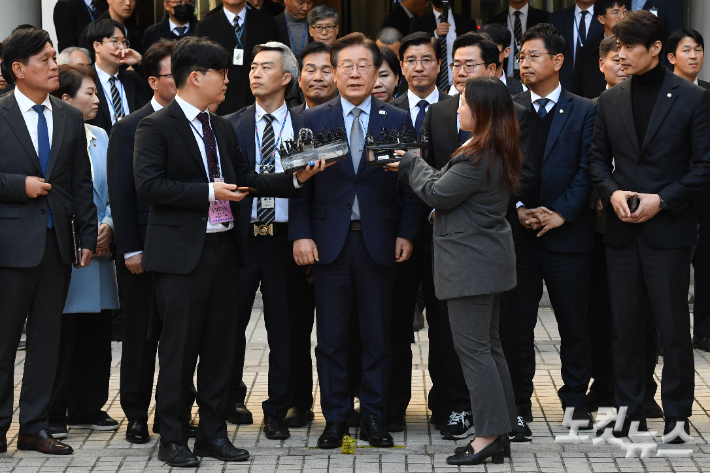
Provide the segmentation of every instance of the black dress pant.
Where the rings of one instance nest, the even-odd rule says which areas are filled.
[[[262,404],[264,415],[284,418],[290,403],[289,382],[290,353],[289,318],[289,310],[300,306],[299,296],[294,285],[299,278],[303,278],[303,272],[293,260],[293,243],[288,240],[286,224],[281,224],[282,233],[272,236],[255,236],[250,231],[247,242],[249,261],[247,266],[239,269],[240,284],[237,291],[238,302],[236,348],[230,402],[244,402],[246,394],[242,380],[246,345],[245,332],[250,319],[257,290],[261,286],[264,308],[264,318],[269,346],[268,397]]]
[[[200,259],[194,270],[186,275],[155,273],[156,306],[163,324],[158,352],[160,365],[157,398],[157,411],[160,421],[161,441],[187,443],[189,433],[188,405],[193,376],[197,365],[197,399],[200,420],[197,434],[199,438],[210,439],[227,437],[225,415],[233,370],[235,342],[237,334],[237,301],[233,290],[239,287],[239,255],[234,230],[206,235]]]
[[[303,410],[310,410],[313,406],[313,367],[311,353],[311,335],[315,318],[315,298],[312,280],[312,268],[308,266],[297,267],[297,275],[293,282],[295,291],[299,294],[299,303],[289,308],[289,342],[290,346],[289,385],[289,390],[291,394],[291,401],[289,407],[296,407]]]
[[[391,356],[390,337],[392,296],[395,274],[395,266],[383,266],[374,261],[367,250],[362,232],[350,231],[340,254],[331,264],[315,264],[313,269],[317,312],[317,324],[318,344],[316,348],[317,367],[321,391],[321,406],[326,421],[346,421],[353,406],[348,367],[348,342],[353,302],[357,301],[362,348],[362,381],[358,392],[362,416],[371,414],[384,420],[386,416],[388,387],[391,376]]]
[[[558,253],[547,250],[539,238],[535,237],[535,232],[527,231],[523,238],[523,250],[517,260],[518,282],[520,309],[520,346],[523,380],[523,396],[530,407],[533,390],[533,380],[535,373],[535,361],[534,330],[537,323],[538,307],[543,294],[543,280],[546,285],[557,323],[561,341],[560,355],[561,361],[561,374],[564,385],[557,391],[564,407],[584,406],[586,401],[586,393],[591,375],[590,342],[587,319],[587,304],[589,289],[589,273],[592,256],[591,252],[575,253]]]
[[[48,428],[49,405],[56,372],[59,352],[62,316],[71,277],[71,265],[65,264],[61,258],[54,229],[47,229],[44,257],[38,266],[30,268],[16,268],[0,267],[0,366],[0,436],[9,430],[13,415],[14,372],[17,349],[25,322],[27,320],[27,346],[19,405],[20,434],[32,434]]]
[[[141,274],[133,274],[122,264],[117,265],[123,281],[122,340],[122,354],[120,372],[120,400],[122,409],[129,420],[137,417],[142,419],[147,420],[153,389],[156,357],[158,345],[157,337],[151,340],[147,340],[148,327],[150,320],[151,299],[153,291],[153,274],[145,271]]]
[[[438,417],[447,416],[453,411],[459,412],[471,410],[470,397],[459,358],[454,346],[452,331],[450,326],[447,303],[436,298],[433,276],[432,226],[426,226],[422,232],[422,248],[427,248],[422,253],[422,286],[426,307],[426,317],[429,328],[428,332],[429,344],[429,371],[432,384],[428,397],[428,406],[432,413]]]
[[[109,397],[109,383],[111,371],[111,340],[112,310],[106,310],[99,313],[67,313],[62,316],[61,338],[58,364],[50,406],[49,421],[50,426],[65,427],[76,424],[92,424],[107,419],[107,414],[102,410]]]
[[[619,247],[607,246],[607,261],[613,322],[613,344],[615,375],[615,398],[618,406],[628,406],[628,416],[642,417],[646,385],[646,379],[644,374],[645,340],[643,332],[648,316],[652,315],[660,332],[664,355],[661,389],[662,406],[666,417],[687,417],[691,416],[694,390],[694,360],[690,332],[690,319],[688,303],[690,247],[683,248],[663,249],[651,247],[641,235],[637,234],[629,246]],[[646,309],[649,305],[651,309],[650,314]],[[646,297],[651,304],[646,304]]]
[[[392,374],[388,396],[388,414],[394,416],[400,416],[404,415],[411,399],[412,357],[412,350],[411,346],[414,341],[413,323],[417,294],[422,278],[422,255],[424,248],[417,242],[410,258],[406,261],[396,264],[396,273],[394,285],[391,330],[392,362]],[[426,247],[427,252],[430,247]]]

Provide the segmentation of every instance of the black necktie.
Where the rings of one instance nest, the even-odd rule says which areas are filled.
[[[518,43],[523,31],[522,30],[522,24],[520,19],[521,13],[520,11],[515,11],[514,14],[515,18],[514,23],[514,38],[516,43]]]
[[[98,13],[96,5],[95,0],[92,0],[88,6],[92,20],[95,20],[97,16]]]
[[[209,176],[209,181],[214,183],[214,179],[221,177],[219,166],[216,155],[217,149],[216,139],[210,123],[209,116],[206,112],[201,112],[196,117],[202,126],[202,136],[206,143],[205,154],[208,166]],[[223,227],[229,227],[229,222],[222,222]]]
[[[181,38],[185,36],[186,36],[188,28],[187,26],[179,26],[181,27],[177,27],[174,29],[178,37]]]
[[[439,38],[441,55],[441,63],[440,70],[438,74],[436,83],[438,88],[444,92],[448,92],[449,86],[449,72],[447,46],[447,35],[446,35]],[[440,23],[448,21],[440,14],[439,19]]]
[[[262,136],[261,165],[260,173],[273,173],[275,170],[275,159],[274,155],[275,145],[275,135],[272,122],[275,118],[272,114],[267,114],[263,117],[266,122]],[[275,220],[275,206],[272,208],[266,208],[262,206],[263,198],[257,199],[257,219],[267,226]]]
[[[116,86],[116,81],[119,80],[115,77],[111,76],[109,78],[111,98],[112,98],[112,103],[115,114],[115,120],[117,121],[121,119],[124,115],[122,100],[122,98]]]
[[[589,11],[583,10],[581,13],[582,17],[579,25],[578,32],[578,39],[575,51],[575,62],[578,53],[580,52],[586,42],[587,36],[586,17]]]
[[[415,122],[414,126],[416,135],[419,136],[423,121],[426,112],[426,108],[429,104],[427,101],[422,99],[416,105],[419,109]]]
[[[538,114],[540,118],[544,118],[547,114],[548,112],[546,108],[546,106],[550,101],[550,99],[545,98],[541,98],[534,101],[539,104]]]

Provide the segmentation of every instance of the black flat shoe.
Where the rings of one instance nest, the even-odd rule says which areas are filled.
[[[193,468],[199,466],[200,461],[190,450],[187,446],[177,442],[163,442],[161,441],[159,446],[158,459],[173,467],[182,467]]]
[[[485,462],[490,457],[495,465],[504,463],[504,448],[500,435],[498,438],[482,449],[478,452],[474,452],[473,448],[470,443],[465,448],[463,452],[451,456],[446,459],[447,464],[454,465],[477,465]]]
[[[403,414],[399,415],[395,414],[390,414],[387,418],[386,430],[389,432],[404,432],[406,425],[406,416]]]
[[[369,413],[361,423],[360,430],[360,440],[367,440],[371,446],[381,448],[394,447],[394,442],[392,437],[384,427],[381,419]]]
[[[511,457],[511,440],[506,438],[506,436],[502,435],[504,436],[499,436],[503,444],[504,450],[504,457],[509,458]],[[459,454],[464,452],[467,446],[463,445],[465,446],[456,447],[453,454]],[[470,442],[467,444],[470,445]]]
[[[127,441],[134,444],[143,444],[149,442],[150,438],[147,420],[139,417],[136,417],[129,420],[125,436]]]
[[[675,434],[674,438],[668,438],[669,435],[683,424],[682,429],[689,438],[689,422],[687,418],[674,417],[666,419],[664,429],[664,435],[663,442],[670,444],[682,444],[687,441],[681,435]]]
[[[263,431],[266,437],[271,440],[284,440],[289,438],[290,434],[289,429],[285,426],[283,421],[277,417],[271,416],[266,416],[264,420],[264,426]]]
[[[302,409],[298,407],[290,407],[285,417],[283,422],[286,427],[292,427],[297,428],[306,426],[310,422],[314,420],[314,412],[310,409]]]
[[[344,422],[336,421],[327,422],[324,430],[318,440],[317,445],[320,448],[326,449],[333,448],[338,448],[342,446],[342,440],[344,435],[350,435],[347,425]]]
[[[243,449],[237,448],[231,443],[229,439],[225,437],[226,438],[208,439],[197,438],[195,441],[194,450],[195,455],[201,457],[210,457],[215,458],[221,461],[230,462],[237,462],[249,460],[249,452]]]
[[[251,412],[247,409],[244,403],[233,403],[228,406],[227,413],[227,419],[230,423],[235,424],[253,424],[253,416]]]
[[[702,350],[710,353],[710,337],[693,336],[692,342],[693,348]]]

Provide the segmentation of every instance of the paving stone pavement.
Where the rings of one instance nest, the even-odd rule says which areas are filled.
[[[533,403],[532,442],[512,445],[512,462],[508,458],[503,465],[490,464],[461,468],[448,466],[444,461],[456,445],[463,445],[464,441],[444,441],[427,421],[426,396],[431,383],[427,370],[428,341],[426,328],[415,334],[412,387],[413,397],[408,410],[406,432],[394,434],[396,449],[357,448],[354,455],[314,449],[325,422],[320,411],[315,368],[313,373],[316,389],[315,421],[307,428],[291,429],[291,439],[274,442],[263,437],[261,403],[267,394],[268,349],[262,309],[256,305],[248,329],[248,340],[244,381],[250,387],[247,404],[254,414],[255,424],[239,426],[228,425],[229,434],[235,445],[249,449],[251,456],[248,462],[226,463],[209,459],[203,459],[198,472],[285,473],[290,472],[324,473],[457,472],[531,472],[558,473],[657,472],[666,471],[683,472],[710,471],[710,415],[710,382],[709,353],[695,350],[695,399],[691,421],[692,442],[685,445],[662,445],[659,439],[640,439],[634,443],[660,442],[646,458],[641,458],[637,452],[627,455],[629,440],[624,440],[626,447],[615,445],[593,445],[590,439],[577,444],[555,443],[555,435],[566,435],[569,430],[562,425],[563,412],[556,391],[560,384],[559,336],[553,313],[548,309],[541,309],[535,335],[537,347],[537,370]],[[8,454],[0,454],[0,472],[26,473],[75,472],[165,472],[171,469],[157,459],[157,434],[146,445],[133,445],[125,441],[126,420],[119,404],[120,343],[114,343],[110,395],[106,408],[110,415],[121,423],[118,432],[95,432],[84,430],[71,430],[66,442],[74,447],[75,455],[65,457],[52,457],[33,452],[24,452],[16,450],[17,422],[17,406],[25,352],[17,352],[15,375],[15,418],[8,436]],[[660,449],[679,455],[685,449],[692,449],[692,456],[657,456]],[[653,420],[648,422],[650,430],[663,430],[662,420]],[[662,359],[655,371],[660,380]],[[316,344],[315,331],[312,336],[312,346]]]

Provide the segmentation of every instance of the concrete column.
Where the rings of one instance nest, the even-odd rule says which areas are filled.
[[[0,16],[0,41],[10,35],[13,29],[21,24],[31,24],[37,27],[42,27],[42,0],[0,0],[0,12],[3,12]]]
[[[55,48],[57,47],[57,38],[53,19],[53,15],[54,7],[58,0],[41,0],[42,20],[42,29],[48,31],[51,37],[54,44]]]
[[[690,27],[700,32],[705,40],[706,44],[706,51],[710,44],[710,3],[706,0],[689,0],[689,11]],[[705,80],[710,80],[710,61],[707,57],[703,68],[698,78]]]

